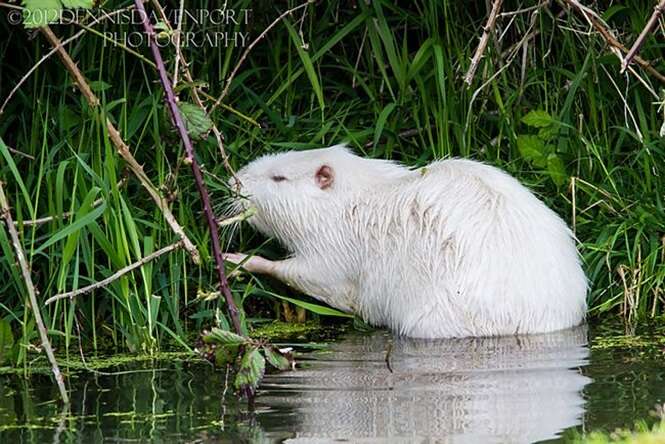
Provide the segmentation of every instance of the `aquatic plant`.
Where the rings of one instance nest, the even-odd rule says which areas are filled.
[[[585,436],[579,436],[574,442],[578,444],[657,444],[665,442],[665,421],[661,421],[650,427],[645,421],[640,421],[635,424],[634,429],[618,429],[612,432],[608,433],[598,431],[590,433]]]
[[[247,337],[238,335],[227,330],[214,328],[210,331],[203,331],[203,342],[209,346],[201,352],[205,357],[218,366],[232,365],[237,360],[239,361],[234,381],[234,386],[239,393],[245,393],[250,398],[255,392],[265,372],[266,362],[278,370],[287,370],[295,368],[295,362],[290,348],[280,349],[263,340],[252,339]]]

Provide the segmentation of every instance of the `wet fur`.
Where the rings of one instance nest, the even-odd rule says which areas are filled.
[[[582,322],[586,309],[587,282],[570,231],[564,222],[515,179],[498,169],[475,161],[456,159],[438,161],[418,170],[411,170],[393,162],[357,157],[342,145],[330,148],[265,156],[251,163],[239,172],[244,198],[235,202],[238,208],[253,204],[258,210],[249,222],[266,235],[276,237],[291,253],[291,259],[279,262],[277,277],[318,299],[343,310],[356,312],[372,324],[386,326],[403,335],[426,338],[480,336],[547,332],[571,327]],[[330,187],[321,190],[316,184],[315,173],[324,164],[334,170],[334,181]],[[286,180],[275,182],[270,178],[282,175]]]

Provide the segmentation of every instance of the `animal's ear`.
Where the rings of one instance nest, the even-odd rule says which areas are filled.
[[[325,189],[329,187],[333,184],[334,180],[334,173],[333,169],[329,166],[324,164],[324,165],[320,166],[316,172],[315,177],[315,181],[317,185],[318,185],[320,189]]]

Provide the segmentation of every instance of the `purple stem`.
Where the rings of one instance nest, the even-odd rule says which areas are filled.
[[[218,275],[220,288],[225,298],[235,331],[242,336],[238,310],[233,299],[224,270],[222,253],[218,233],[218,226],[210,202],[209,194],[204,182],[200,167],[196,159],[192,143],[177,105],[176,98],[170,82],[167,73],[159,48],[156,43],[154,30],[144,7],[142,0],[135,0],[135,4],[141,18],[157,68],[162,86],[165,92],[165,99],[174,123],[184,145],[186,153],[186,162],[190,163],[198,191],[201,197],[204,213],[208,224],[212,242],[212,249],[215,261],[215,265]]]

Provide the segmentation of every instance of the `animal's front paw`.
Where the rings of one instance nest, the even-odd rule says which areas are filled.
[[[226,253],[222,256],[224,260],[239,265],[250,273],[262,273],[267,274],[271,272],[273,267],[273,262],[260,256],[251,256],[241,253]]]
[[[239,265],[247,258],[247,255],[239,253],[223,253],[223,259],[228,262]],[[228,278],[238,278],[242,273],[240,267],[238,267],[232,271],[228,274]]]
[[[243,262],[248,256],[246,254],[238,253],[224,253],[223,255],[223,259],[228,262],[230,262],[234,264],[239,264]]]

